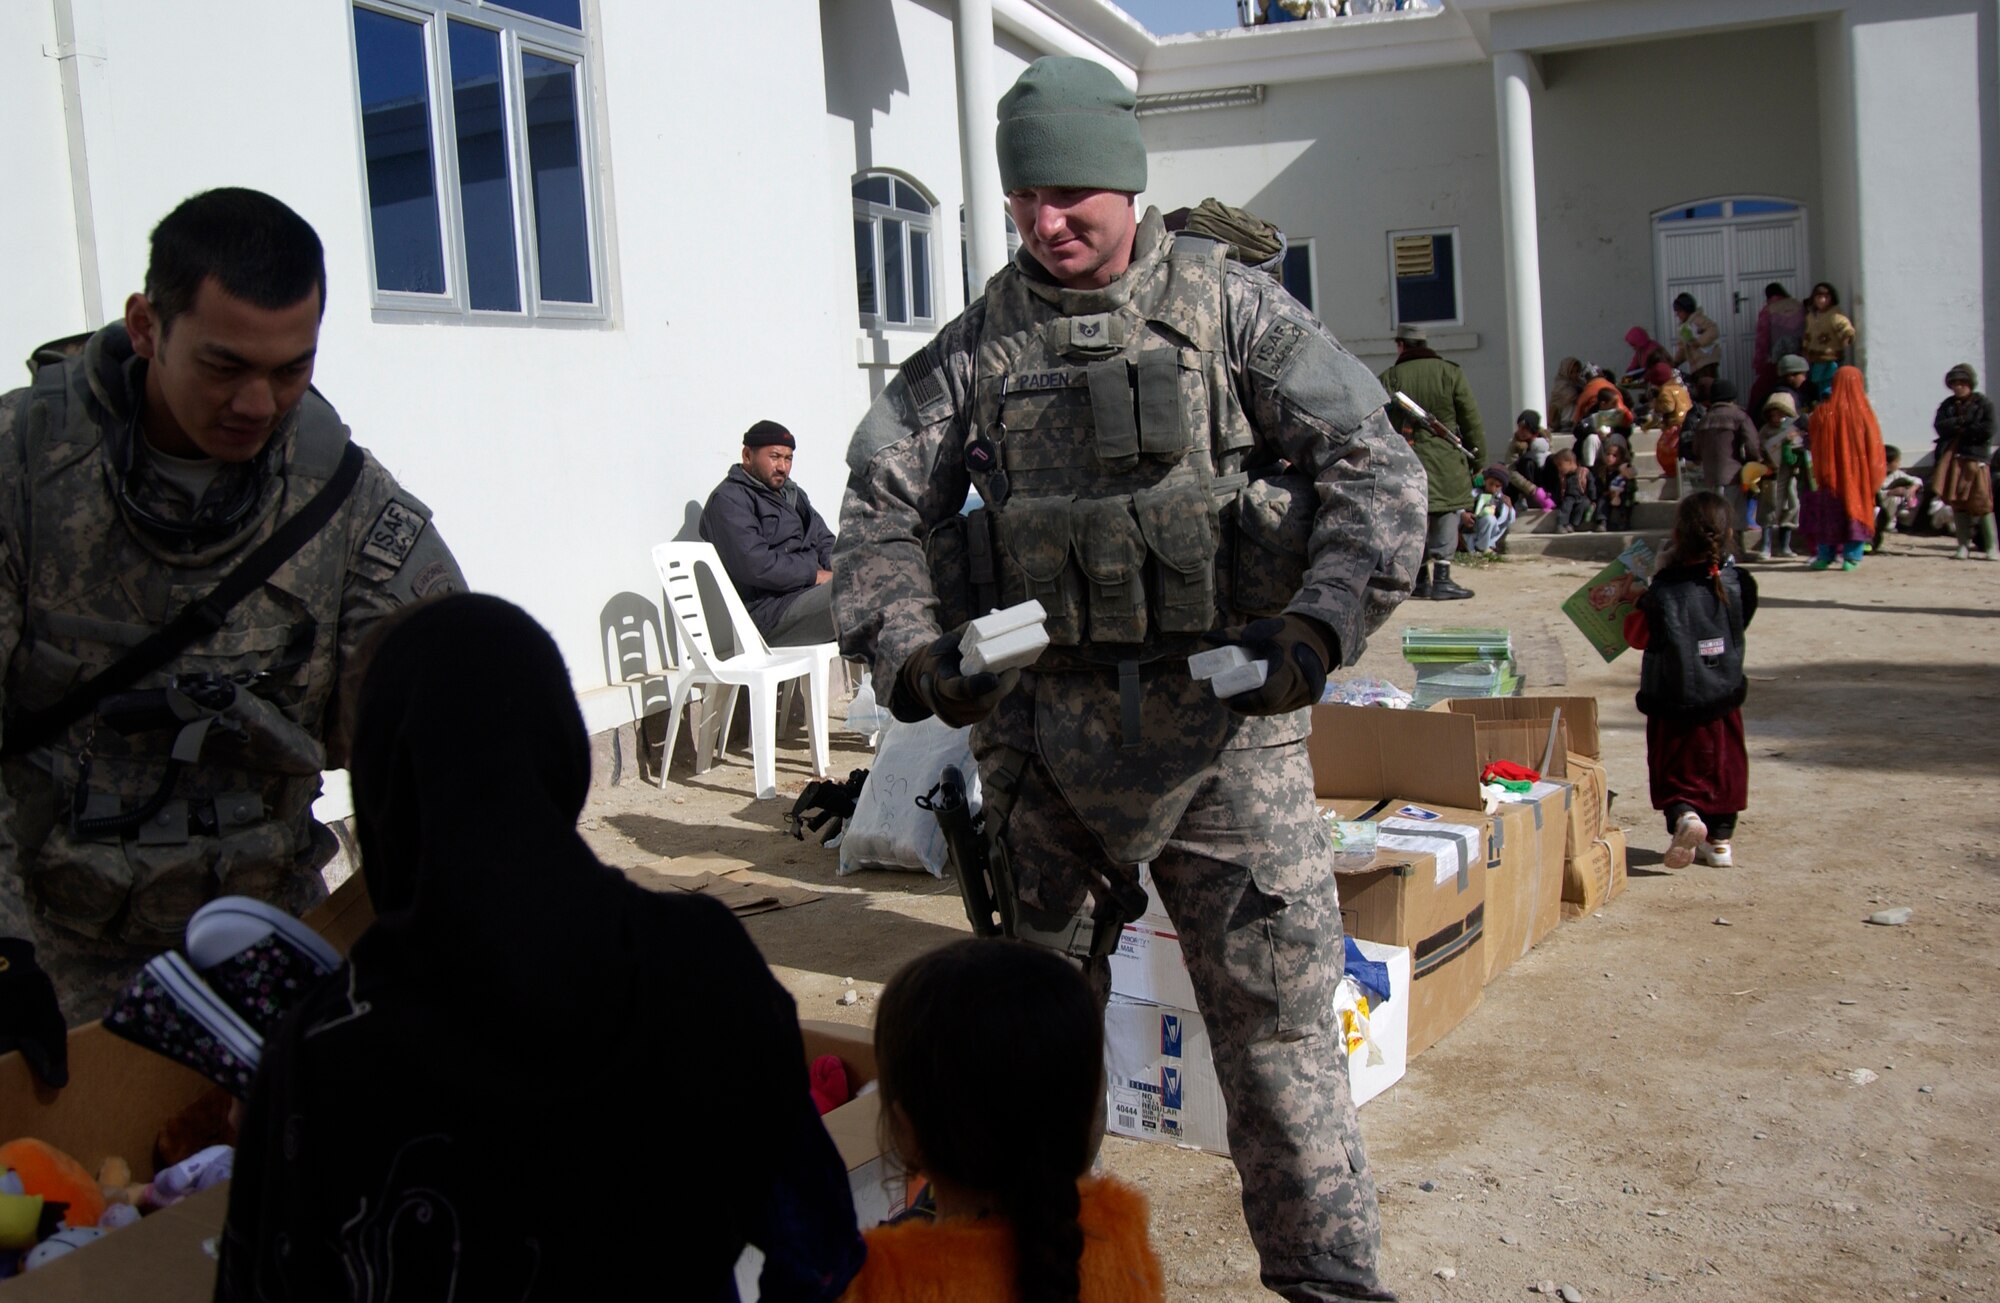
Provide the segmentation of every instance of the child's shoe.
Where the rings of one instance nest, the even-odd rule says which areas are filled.
[[[1663,857],[1664,868],[1676,870],[1688,867],[1693,861],[1697,847],[1707,845],[1707,827],[1696,813],[1690,811],[1683,814],[1678,822],[1670,844]]]
[[[1819,571],[1823,571],[1831,567],[1832,563],[1830,559],[1816,557],[1808,566],[1808,570]]]
[[[248,897],[230,896],[213,900],[193,914],[186,929],[186,950],[189,961],[216,995],[262,1036],[268,1037],[314,982],[341,966],[339,953],[307,925],[275,906]]]
[[[216,995],[178,952],[167,952],[148,962],[103,1017],[104,1029],[188,1066],[237,1097],[246,1098],[264,1045],[261,1036]]]
[[[1846,560],[1841,563],[1841,568],[1844,572],[1853,571],[1858,569],[1859,563],[1853,560]]]
[[[1712,840],[1704,838],[1698,850],[1698,857],[1703,864],[1712,867],[1733,867],[1732,844],[1727,840]]]

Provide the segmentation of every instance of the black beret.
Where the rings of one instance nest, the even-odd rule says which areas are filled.
[[[779,445],[795,449],[796,445],[793,435],[783,426],[771,420],[760,420],[747,430],[742,440],[744,448],[756,448]]]

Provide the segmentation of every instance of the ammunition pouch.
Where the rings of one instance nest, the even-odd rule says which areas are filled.
[[[925,542],[926,561],[940,606],[938,618],[941,629],[956,629],[969,620],[988,613],[1000,605],[992,513],[983,506],[971,512],[950,517],[933,528]]]

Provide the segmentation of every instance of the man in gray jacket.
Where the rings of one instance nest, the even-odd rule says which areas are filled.
[[[789,480],[796,444],[791,432],[774,421],[760,420],[744,434],[741,465],[732,468],[708,500],[701,519],[700,535],[715,546],[724,566],[766,642],[774,646],[804,646],[835,641],[828,584],[834,535],[800,488]]]

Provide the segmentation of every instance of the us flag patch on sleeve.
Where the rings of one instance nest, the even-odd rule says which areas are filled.
[[[929,422],[949,413],[951,406],[934,342],[927,345],[910,356],[899,369],[899,375],[907,389],[920,419]]]
[[[417,511],[398,501],[390,500],[371,526],[361,551],[363,555],[394,569],[399,568],[410,554],[427,525],[427,519]]]

